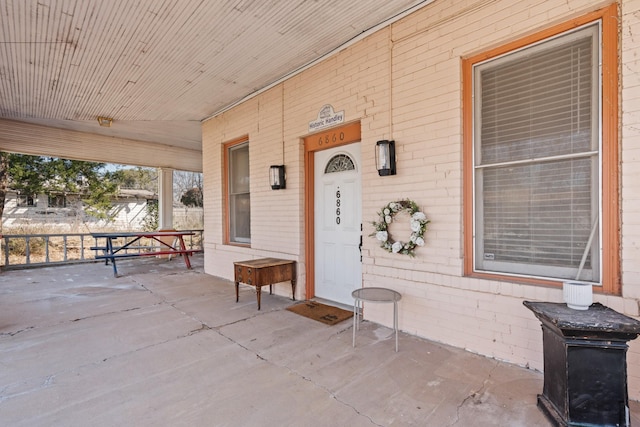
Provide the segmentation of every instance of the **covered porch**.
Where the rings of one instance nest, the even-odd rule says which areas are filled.
[[[2,272],[0,281],[0,424],[16,426],[147,425],[200,426],[299,425],[402,426],[548,426],[548,422],[536,406],[536,395],[542,391],[542,373],[401,333],[398,354],[394,350],[393,330],[370,322],[363,322],[355,349],[352,345],[352,322],[348,320],[331,327],[285,310],[293,301],[280,295],[264,295],[261,311],[257,311],[253,288],[241,284],[240,303],[235,303],[234,282],[202,273],[203,257],[193,256],[194,269],[186,272],[180,260],[137,260],[120,262],[123,276],[114,279],[110,268],[99,263]],[[640,404],[631,401],[632,425],[640,424]]]

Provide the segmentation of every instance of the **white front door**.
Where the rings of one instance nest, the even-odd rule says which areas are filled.
[[[361,287],[362,274],[360,245],[362,236],[361,213],[361,166],[360,143],[351,144],[316,152],[314,156],[314,199],[315,283],[315,296],[348,305],[353,305],[352,291]]]

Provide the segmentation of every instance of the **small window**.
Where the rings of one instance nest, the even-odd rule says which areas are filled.
[[[48,198],[48,207],[55,208],[65,208],[67,205],[67,200],[65,195],[49,195]]]
[[[227,221],[228,227],[227,234],[229,243],[251,244],[250,221],[250,181],[249,158],[249,143],[246,141],[241,143],[231,144],[226,147],[225,157],[227,174]]]
[[[22,207],[31,207],[35,206],[35,199],[33,196],[25,195],[18,195],[17,198],[17,206]]]

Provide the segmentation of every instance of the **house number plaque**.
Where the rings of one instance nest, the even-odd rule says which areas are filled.
[[[304,138],[305,142],[305,147],[307,151],[316,151],[360,141],[361,137],[360,132],[360,122],[356,122],[310,135]]]
[[[341,203],[340,199],[341,195],[339,187],[338,186],[338,190],[336,192],[336,224],[340,225],[340,215],[341,211],[340,209]]]

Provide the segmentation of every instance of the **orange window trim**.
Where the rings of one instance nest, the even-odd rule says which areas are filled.
[[[618,149],[619,145],[618,62],[618,4],[614,4],[518,40],[462,60],[463,90],[463,197],[464,209],[463,216],[464,238],[464,275],[496,280],[507,280],[530,284],[560,286],[560,281],[526,278],[519,278],[500,274],[480,273],[473,271],[473,98],[473,68],[475,64],[532,44],[589,23],[601,20],[602,38],[602,150],[601,154],[602,168],[602,279],[602,293],[621,295],[620,270],[619,192]]]
[[[250,244],[239,243],[230,241],[230,219],[229,188],[229,149],[237,145],[245,143],[249,141],[248,135],[247,135],[222,144],[223,154],[222,180],[223,190],[223,244],[235,246],[250,247]]]

